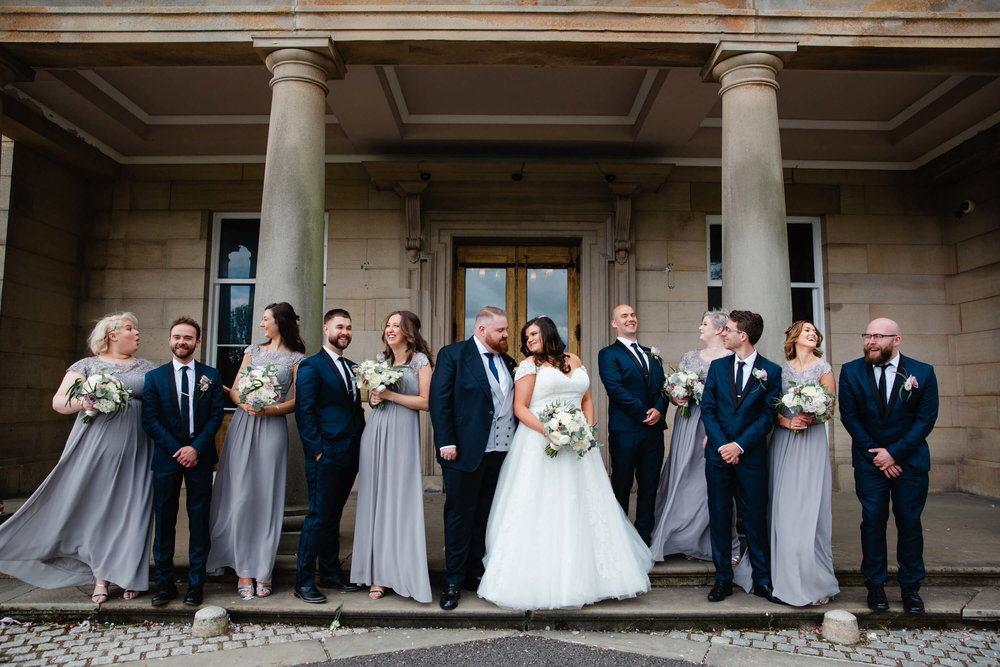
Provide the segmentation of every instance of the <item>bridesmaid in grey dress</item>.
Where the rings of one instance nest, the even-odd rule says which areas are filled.
[[[826,425],[816,422],[812,416],[800,413],[794,416],[784,411],[778,415],[778,425],[772,437],[770,446],[771,534],[771,573],[775,596],[787,604],[797,606],[824,604],[840,590],[833,568],[832,547],[831,470]],[[785,351],[787,359],[782,368],[783,394],[791,382],[821,384],[835,394],[835,380],[830,364],[821,359],[822,335],[811,322],[797,321],[786,330]]]
[[[89,399],[74,399],[67,404],[68,392],[75,381],[105,369],[134,392],[127,411],[110,415],[98,414],[89,425],[76,418],[59,461],[48,476],[14,516],[0,527],[0,571],[33,585],[47,589],[96,584],[91,599],[96,604],[107,602],[110,582],[125,589],[124,599],[132,599],[148,589],[149,552],[152,534],[152,474],[150,470],[151,445],[141,425],[142,393],[145,374],[156,367],[151,361],[134,357],[140,341],[136,318],[132,313],[118,313],[101,318],[87,340],[94,355],[70,365],[52,402],[54,411],[71,416],[94,406]]]
[[[220,575],[227,566],[234,569],[238,577],[237,591],[243,600],[269,596],[272,591],[272,574],[281,533],[284,510],[288,434],[285,416],[295,408],[294,385],[297,366],[305,356],[305,347],[300,336],[297,315],[290,304],[282,302],[266,306],[260,326],[270,342],[250,345],[245,349],[240,371],[249,365],[274,364],[278,370],[278,382],[283,389],[276,402],[256,412],[251,405],[239,403],[238,374],[230,394],[238,409],[226,433],[213,488],[210,514],[211,548],[207,561],[208,575]]]
[[[370,598],[378,600],[389,587],[398,594],[423,603],[432,602],[427,561],[420,461],[419,410],[427,410],[432,370],[428,345],[421,335],[419,318],[410,311],[398,311],[389,315],[384,328],[385,360],[407,367],[402,378],[393,391],[371,392],[370,404],[381,408],[373,410],[362,436],[358,480],[357,509],[350,581],[370,585]]]
[[[686,417],[676,413],[668,458],[660,478],[655,507],[655,524],[651,542],[651,550],[655,559],[661,561],[671,554],[685,554],[689,559],[712,560],[712,554],[710,538],[704,451],[702,445],[706,432],[700,418],[700,405],[692,399],[677,399],[670,397],[671,402],[679,406],[687,405],[691,413]],[[732,353],[723,346],[721,332],[728,320],[728,311],[712,310],[704,313],[699,329],[699,337],[705,344],[704,350],[692,350],[682,355],[679,367],[698,373],[704,378],[712,361]],[[740,554],[739,540],[735,527],[734,511],[733,542],[733,554]]]

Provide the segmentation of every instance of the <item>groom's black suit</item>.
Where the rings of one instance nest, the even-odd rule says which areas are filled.
[[[495,409],[490,384],[475,340],[471,338],[442,348],[439,352],[430,387],[429,406],[438,458],[442,471],[446,494],[444,517],[447,584],[460,585],[466,580],[475,580],[482,576],[486,524],[504,454],[497,452],[485,453],[495,419]],[[451,461],[440,458],[441,447],[457,445],[457,458]],[[505,353],[502,358],[507,373],[512,374],[516,362]]]

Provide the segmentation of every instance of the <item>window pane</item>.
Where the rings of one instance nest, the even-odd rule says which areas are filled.
[[[568,290],[568,271],[564,269],[540,268],[528,268],[527,273],[527,306],[526,321],[542,315],[547,316],[553,320],[564,343],[568,345],[569,335]]]
[[[506,268],[467,268],[465,278],[465,337],[467,338],[473,334],[476,313],[484,306],[494,306],[502,309],[506,309]]]
[[[259,219],[225,219],[220,222],[219,278],[255,278],[256,272],[257,252],[259,233]]]
[[[722,227],[719,223],[710,225],[709,244],[709,280],[722,280]]]
[[[218,335],[217,342],[221,344],[236,344],[245,345],[249,344],[252,328],[252,319],[254,285],[219,285]]]
[[[224,385],[231,388],[235,386],[237,373],[243,357],[244,344],[237,346],[219,346],[217,349],[216,366],[220,373]],[[235,407],[228,392],[225,392],[225,408],[231,408]]]
[[[791,292],[792,308],[792,321],[806,320],[816,323],[813,305],[813,288],[792,288]]]
[[[813,230],[813,225],[808,223],[791,223],[787,225],[790,275],[791,283],[811,283],[816,281],[814,265]]]
[[[721,309],[722,307],[722,288],[717,286],[708,286],[708,302],[706,310]]]

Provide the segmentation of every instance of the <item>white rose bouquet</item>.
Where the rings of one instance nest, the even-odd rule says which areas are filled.
[[[79,377],[71,386],[68,391],[66,404],[69,405],[72,399],[76,398],[93,403],[93,407],[84,409],[81,418],[82,423],[89,425],[98,414],[108,414],[111,418],[127,410],[134,393],[119,380],[113,377],[107,368],[101,368],[98,372],[84,379]]]
[[[381,352],[376,360],[366,360],[353,367],[352,371],[358,388],[364,390],[383,392],[388,388],[393,387],[403,376],[403,371],[408,367],[404,366],[395,366],[385,360]],[[386,403],[380,402],[372,409],[382,409]]]
[[[835,401],[835,396],[823,384],[791,382],[785,394],[779,398],[777,403],[779,408],[783,408],[793,414],[804,413],[811,416],[819,423],[823,423],[832,418]],[[797,435],[803,431],[792,430]]]
[[[672,373],[665,380],[662,391],[665,396],[677,399],[683,399],[688,398],[700,403],[705,386],[704,379],[700,374],[682,367],[676,370],[672,369]],[[680,416],[686,417],[690,416],[690,409],[688,405],[683,405],[678,407]]]
[[[544,433],[547,437],[545,452],[549,457],[554,457],[566,446],[582,458],[588,451],[603,445],[596,439],[597,431],[596,425],[589,424],[581,408],[576,407],[564,402],[555,402],[548,405],[537,415],[542,424]]]
[[[239,392],[239,402],[251,406],[255,412],[259,412],[267,406],[275,404],[283,388],[278,382],[278,367],[274,364],[255,365],[249,364],[240,372],[236,388]]]

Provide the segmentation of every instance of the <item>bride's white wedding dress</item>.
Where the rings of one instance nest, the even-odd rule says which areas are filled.
[[[520,424],[517,429],[501,471],[487,526],[485,570],[477,595],[502,607],[521,610],[575,608],[607,598],[631,598],[650,590],[648,574],[653,565],[652,556],[615,499],[602,459],[596,450],[581,458],[567,450],[550,459],[544,452],[546,440],[542,434]],[[537,374],[529,407],[536,415],[550,403],[560,400],[578,407],[591,382],[585,368],[580,367],[567,376],[551,366],[536,367],[528,359],[519,365],[515,380],[527,374]]]

